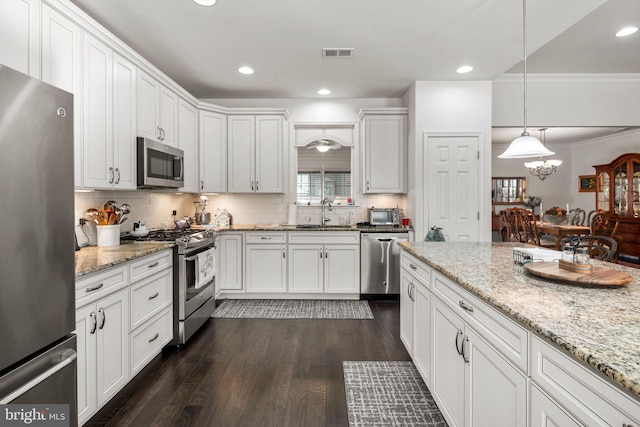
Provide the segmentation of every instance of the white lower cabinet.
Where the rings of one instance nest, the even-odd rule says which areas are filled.
[[[404,268],[401,270],[400,285],[400,338],[410,356],[413,356],[413,334],[414,312],[415,309],[412,295],[413,291],[413,277]]]
[[[286,244],[246,244],[246,292],[283,293],[287,291],[287,275]]]
[[[217,258],[216,263],[218,267],[216,278],[216,294],[221,291],[228,290],[239,291],[243,289],[242,271],[243,261],[242,255],[243,243],[243,238],[242,234],[223,233],[217,237]]]
[[[129,298],[128,289],[123,289],[81,308],[76,311],[76,327],[78,347],[78,408],[79,424],[84,423],[103,405],[119,391],[129,381],[129,341],[128,337],[129,321]]]
[[[291,292],[312,293],[322,293],[324,289],[324,245],[288,245],[289,261],[289,289]]]
[[[76,308],[78,419],[80,425],[84,424],[142,369],[173,338],[172,313],[172,250],[168,249],[83,278],[76,282]]]
[[[545,427],[549,426],[568,427],[580,427],[580,424],[575,421],[569,414],[562,409],[548,397],[534,384],[531,386],[531,405],[530,410],[531,416],[530,427]]]
[[[359,293],[359,245],[326,245],[290,244],[288,248],[289,258],[289,292],[300,293]]]
[[[431,367],[432,357],[431,353],[432,349],[431,332],[431,292],[420,282],[415,283],[415,291],[413,295],[414,303],[413,336],[414,336],[413,347],[413,360],[425,383],[429,388],[431,385]]]

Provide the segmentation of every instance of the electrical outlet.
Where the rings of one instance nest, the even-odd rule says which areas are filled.
[[[177,214],[177,210],[173,210],[172,213],[173,216],[176,216]]]

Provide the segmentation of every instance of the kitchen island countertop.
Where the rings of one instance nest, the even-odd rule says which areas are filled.
[[[130,261],[173,247],[175,243],[169,242],[127,242],[116,246],[102,247],[92,246],[84,247],[75,253],[75,276],[76,280],[87,275]]]
[[[640,270],[595,260],[592,264],[628,273],[634,279],[630,285],[619,287],[583,287],[545,279],[528,274],[521,266],[513,263],[512,248],[525,246],[521,243],[453,243],[431,242],[400,242],[401,247],[464,288],[533,331],[538,335],[558,345],[579,361],[592,367],[640,399]]]

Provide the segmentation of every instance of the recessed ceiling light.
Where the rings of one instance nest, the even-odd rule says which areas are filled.
[[[615,34],[616,37],[624,37],[633,34],[638,31],[638,27],[633,26],[629,26],[621,29],[617,32]]]
[[[245,66],[243,66],[239,68],[238,71],[239,72],[243,74],[249,75],[254,73],[254,71],[251,67]]]
[[[320,95],[328,95],[332,92],[330,90],[326,89],[321,89],[316,92]]]
[[[196,3],[202,6],[211,6],[215,5],[216,1],[217,0],[192,0]]]
[[[471,72],[473,69],[473,67],[468,65],[463,65],[456,70],[457,73],[462,73],[460,74]]]

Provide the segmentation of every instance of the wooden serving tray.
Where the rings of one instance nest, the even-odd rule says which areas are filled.
[[[587,273],[575,272],[560,268],[558,262],[532,262],[524,265],[525,270],[537,276],[552,279],[574,283],[579,285],[590,286],[620,286],[627,285],[633,282],[633,278],[624,272],[593,266],[592,270]]]

